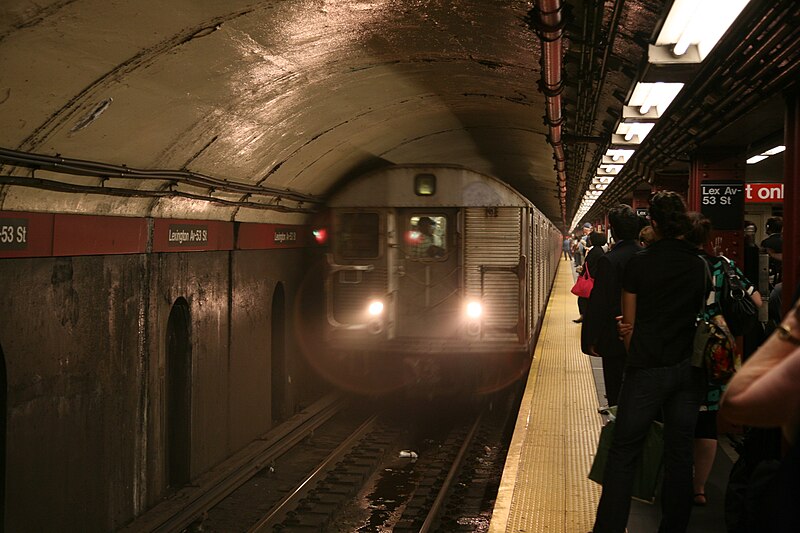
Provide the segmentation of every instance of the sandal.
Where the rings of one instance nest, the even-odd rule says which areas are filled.
[[[693,501],[694,505],[699,506],[705,506],[707,502],[705,493],[696,493],[693,497]]]

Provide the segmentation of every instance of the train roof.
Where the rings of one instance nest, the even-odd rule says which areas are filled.
[[[442,207],[448,206],[461,207],[534,207],[527,199],[506,183],[494,177],[457,165],[395,165],[364,174],[348,183],[329,199],[328,205],[335,208],[344,207]],[[435,194],[429,195],[418,195],[415,191],[415,178],[423,174],[435,175],[437,183]]]

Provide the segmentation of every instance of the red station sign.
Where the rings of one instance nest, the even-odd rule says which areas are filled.
[[[782,203],[784,196],[784,187],[783,183],[749,183],[745,185],[745,203]]]

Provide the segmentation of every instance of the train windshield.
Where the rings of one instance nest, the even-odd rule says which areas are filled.
[[[406,251],[408,257],[418,259],[432,259],[445,258],[447,251],[447,217],[442,215],[414,214],[410,216],[405,237]]]
[[[355,213],[342,213],[339,217],[337,248],[337,255],[342,258],[351,259],[358,259],[377,258],[379,254],[379,247],[380,223],[378,213],[357,212]]]

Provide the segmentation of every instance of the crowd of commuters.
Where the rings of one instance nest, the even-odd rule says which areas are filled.
[[[695,331],[699,320],[713,321],[735,344],[720,307],[725,261],[744,282],[745,290],[757,307],[763,303],[751,279],[757,280],[759,247],[755,246],[755,225],[745,223],[744,271],[725,258],[707,252],[712,230],[710,221],[699,213],[689,213],[683,200],[678,194],[664,190],[652,195],[646,224],[628,205],[620,205],[608,211],[608,222],[613,244],[605,247],[605,237],[587,224],[581,237],[569,247],[577,269],[587,262],[595,283],[590,298],[580,304],[582,352],[601,358],[608,405],[617,405],[614,434],[606,464],[593,533],[626,531],[634,479],[646,436],[654,420],[663,423],[664,453],[660,498],[662,510],[659,532],[686,532],[693,506],[706,504],[705,486],[716,454],[718,418],[753,428],[783,426],[785,458],[777,457],[765,497],[742,501],[742,524],[729,524],[729,531],[798,531],[799,511],[800,453],[794,444],[800,436],[800,312],[796,305],[786,317],[774,316],[773,331],[747,331],[744,354],[751,356],[727,386],[709,381],[705,369],[693,366],[691,359]],[[781,297],[780,266],[782,249],[779,217],[768,221],[767,238],[761,244],[775,264],[770,267],[771,300]],[[760,523],[770,523],[770,529],[749,529]]]

